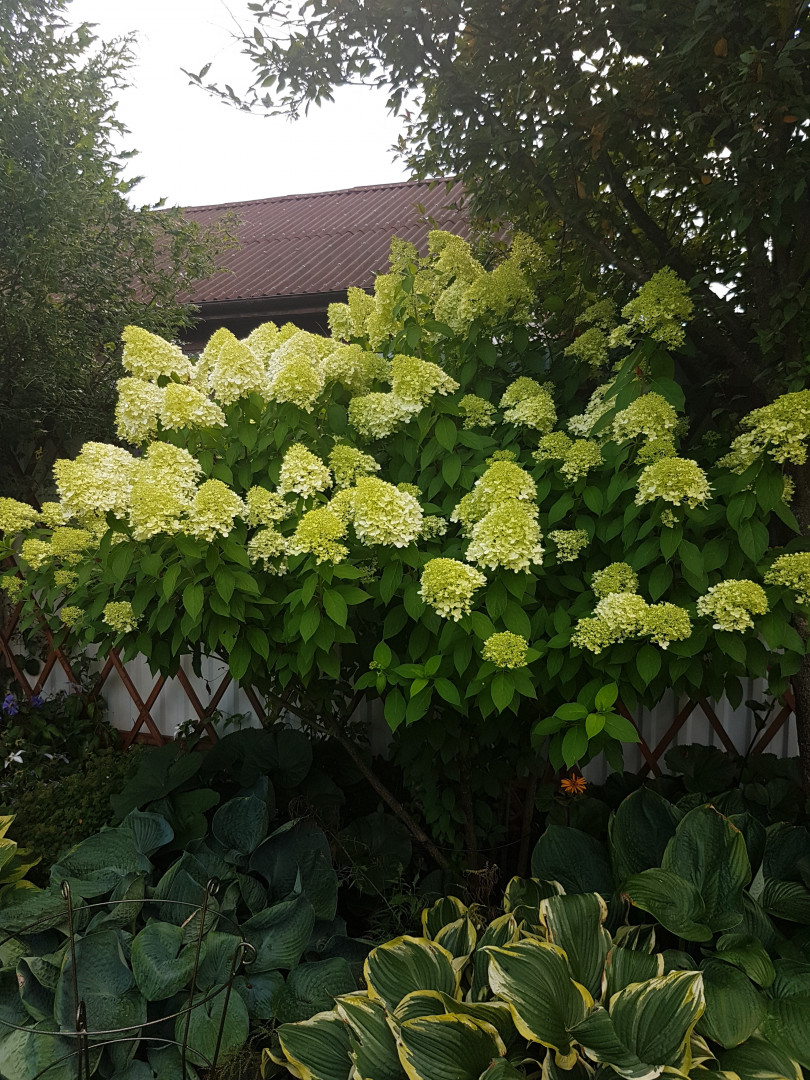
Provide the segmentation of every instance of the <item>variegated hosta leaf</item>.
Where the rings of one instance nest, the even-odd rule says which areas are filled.
[[[710,941],[713,935],[707,921],[706,911],[700,892],[691,882],[666,869],[654,868],[643,871],[625,881],[624,891],[634,906],[650,913],[667,929],[676,935],[690,941]]]
[[[506,1049],[497,1032],[491,1025],[472,1017],[453,1014],[445,1014],[409,1020],[400,1027],[397,1041],[400,1060],[409,1080],[477,1080],[496,1058],[505,1057]]]
[[[407,996],[393,1013],[392,1018],[395,1026],[417,1018],[433,1015],[454,1014],[470,1016],[494,1026],[507,1048],[519,1038],[509,1006],[503,1001],[476,1002],[472,1001],[459,1001],[445,994],[435,991],[421,991]]]
[[[599,1004],[588,1017],[573,1027],[571,1034],[593,1061],[608,1065],[619,1075],[629,1080],[653,1080],[663,1071],[663,1065],[657,1065],[644,1061],[619,1038],[614,1025],[606,1009]]]
[[[421,919],[424,936],[429,939],[434,940],[438,932],[446,925],[466,916],[469,909],[460,899],[454,896],[449,896],[438,899],[431,907],[423,909],[421,913]]]
[[[454,958],[467,960],[475,948],[477,940],[477,931],[471,919],[466,916],[443,926],[434,936],[434,941],[449,951]]]
[[[405,1075],[398,1056],[395,1038],[387,1020],[384,1007],[370,1000],[366,993],[344,995],[336,999],[336,1012],[348,1025],[351,1033],[350,1042],[350,1056],[354,1067],[356,1080],[404,1080]]]
[[[611,938],[603,926],[607,913],[607,905],[598,893],[551,897],[540,902],[540,916],[547,929],[549,941],[563,949],[567,956],[572,978],[586,987],[592,996],[597,997],[601,994],[602,977]]]
[[[614,944],[622,948],[649,953],[656,952],[656,925],[649,924],[625,925],[618,928],[613,936]]]
[[[573,1065],[564,1069],[558,1065],[555,1053],[549,1049],[542,1060],[541,1080],[591,1080],[594,1074],[592,1067],[585,1063],[583,1058],[579,1057]],[[531,1065],[531,1061],[524,1059],[523,1063],[530,1074],[535,1075],[536,1071]],[[607,1080],[606,1076],[601,1080]]]
[[[801,1080],[802,1072],[798,1062],[766,1039],[755,1034],[742,1045],[731,1050],[721,1053],[719,1058],[722,1070],[735,1074],[742,1080]]]
[[[555,881],[548,881],[532,878],[513,877],[506,886],[503,904],[504,909],[507,913],[512,912],[519,908],[530,908],[536,912],[542,900],[563,893],[562,885]]]
[[[490,996],[488,977],[489,958],[485,950],[487,946],[504,946],[518,940],[518,926],[513,914],[508,913],[493,920],[480,937],[473,959],[473,976],[470,996],[474,1002]]]
[[[775,976],[774,965],[761,942],[754,935],[740,934],[725,934],[717,941],[715,958],[739,968],[752,980],[762,987],[768,987],[773,983]]]
[[[494,992],[510,1006],[517,1028],[524,1037],[555,1050],[563,1067],[569,1067],[576,1058],[576,1051],[572,1045],[568,1031],[584,1018],[594,1001],[587,990],[573,981],[565,953],[555,945],[533,939],[525,939],[505,947],[486,947],[489,958],[489,982]]]
[[[498,1058],[480,1075],[479,1080],[525,1080],[525,1073],[518,1071],[506,1058]]]
[[[698,1022],[697,1031],[727,1049],[737,1046],[746,1040],[756,1029],[764,1017],[766,1009],[764,1000],[747,976],[735,967],[717,960],[707,960],[702,968],[703,981],[706,1004],[705,1012]]]
[[[364,976],[370,997],[392,1012],[406,995],[417,990],[438,990],[455,997],[458,993],[458,977],[453,967],[453,957],[445,948],[427,939],[401,936],[372,949],[364,964]]]
[[[689,1040],[695,1025],[705,1008],[701,974],[697,972],[674,972],[645,982],[632,985],[616,994],[609,1003],[610,1018],[620,1042],[641,1060],[656,1065],[681,1068],[688,1055]]]
[[[618,992],[632,983],[641,982],[660,976],[664,974],[664,955],[659,953],[650,953],[614,946],[608,952],[605,965],[606,985],[605,1000],[609,1001]]]
[[[335,1011],[318,1013],[308,1020],[292,1024],[284,1024],[278,1027],[277,1033],[289,1070],[300,1080],[349,1080],[351,1065],[350,1056],[350,1030]]]
[[[662,868],[691,883],[701,896],[705,910],[705,922],[713,932],[731,929],[743,920],[743,890],[751,879],[751,868],[743,835],[723,815],[707,804],[689,811],[677,826],[674,836],[667,845],[662,862]]]

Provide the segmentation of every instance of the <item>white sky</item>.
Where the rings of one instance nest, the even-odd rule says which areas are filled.
[[[191,85],[180,68],[198,72],[206,62],[213,61],[208,80],[231,84],[237,92],[250,83],[251,67],[233,36],[239,22],[251,33],[253,24],[245,0],[73,0],[68,10],[72,21],[97,23],[96,34],[105,41],[135,30],[138,62],[130,74],[132,85],[120,94],[118,116],[130,130],[124,146],[141,151],[129,165],[127,174],[145,177],[130,196],[135,204],[151,203],[165,197],[169,205],[191,206],[398,181],[409,178],[401,161],[395,161],[391,148],[400,132],[400,123],[386,112],[384,94],[365,88],[343,88],[335,93],[335,100],[297,121],[242,113]]]

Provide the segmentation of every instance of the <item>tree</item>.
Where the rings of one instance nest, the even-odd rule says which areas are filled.
[[[176,299],[191,280],[212,274],[222,238],[205,234],[178,211],[130,208],[126,198],[136,182],[122,180],[123,162],[132,154],[116,152],[113,140],[125,130],[115,116],[114,92],[123,85],[131,57],[128,41],[103,45],[85,24],[71,31],[64,18],[65,0],[0,0],[0,479],[4,490],[29,493],[45,478],[55,455],[74,449],[86,438],[111,436],[116,380],[121,373],[116,351],[123,326],[135,320],[169,336],[191,321],[190,310]]]

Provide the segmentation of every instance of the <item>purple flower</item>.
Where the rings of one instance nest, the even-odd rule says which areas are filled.
[[[36,694],[31,698],[30,703],[34,708],[38,708],[42,707],[43,703],[43,699],[40,695]]]
[[[18,714],[19,710],[15,695],[9,692],[4,699],[0,708],[2,712],[9,716],[13,716]]]

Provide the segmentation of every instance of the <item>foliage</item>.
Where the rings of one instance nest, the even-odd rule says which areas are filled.
[[[745,0],[730,7],[719,0],[625,5],[593,1],[539,5],[466,0],[423,7],[338,0],[263,0],[253,6],[256,22],[242,42],[254,65],[256,83],[242,104],[292,113],[329,99],[333,88],[347,82],[375,83],[390,90],[389,105],[403,117],[402,153],[420,176],[459,176],[484,220],[505,219],[541,238],[563,265],[562,289],[545,298],[548,312],[561,311],[567,335],[589,291],[607,276],[626,298],[630,287],[668,265],[695,288],[696,311],[691,354],[682,358],[693,384],[714,389],[708,409],[716,408],[718,390],[732,400],[742,391],[751,403],[772,393],[772,378],[803,378],[809,337],[807,226],[810,215],[808,116],[810,85],[806,60],[808,13],[806,0]],[[236,98],[229,86],[221,96]]]
[[[76,686],[70,691],[62,691],[48,695],[34,695],[29,699],[9,691],[0,703],[0,756],[5,772],[0,781],[0,793],[15,784],[15,777],[22,767],[29,778],[46,779],[59,763],[70,764],[109,745],[118,745],[117,732],[105,721],[105,702],[95,698]]]
[[[546,736],[550,736],[549,757],[555,768],[568,768],[603,751],[613,767],[621,771],[622,759],[620,747],[622,742],[638,742],[639,736],[633,724],[614,709],[618,696],[618,688],[614,682],[595,690],[591,684],[580,694],[577,701],[560,705],[552,716],[538,722],[532,729],[532,741],[542,743]]]
[[[372,950],[363,966],[367,990],[338,997],[334,1010],[278,1029],[281,1052],[267,1051],[267,1061],[286,1065],[292,1075],[320,1080],[377,1079],[513,1080],[526,1075],[621,1077],[632,1080],[658,1076],[664,1070],[683,1076],[735,1075],[744,1080],[764,1075],[799,1078],[808,1056],[801,1001],[810,965],[779,961],[773,967],[764,952],[751,967],[758,988],[748,976],[744,949],[731,942],[696,968],[690,957],[670,948],[659,952],[654,928],[623,923],[606,930],[606,905],[599,893],[565,894],[557,882],[514,878],[506,888],[503,913],[488,924],[452,895],[422,912],[423,937],[399,937]]]
[[[111,795],[113,821],[120,822],[133,809],[159,813],[166,817],[175,832],[173,847],[180,850],[200,839],[207,831],[206,812],[218,802],[236,796],[239,791],[260,782],[268,784],[268,794],[280,821],[305,815],[324,829],[334,853],[335,863],[342,878],[354,888],[352,902],[343,896],[340,915],[361,923],[368,904],[355,895],[359,892],[379,903],[391,883],[398,882],[410,868],[412,852],[410,838],[397,819],[381,810],[362,776],[340,751],[297,730],[278,724],[268,729],[245,728],[220,738],[211,748],[199,746],[199,735],[145,752],[127,783]]]
[[[112,145],[124,129],[115,114],[115,94],[124,83],[132,57],[129,41],[100,44],[87,24],[69,30],[64,0],[4,0],[0,14],[0,232],[4,239],[0,255],[0,478],[3,489],[27,496],[38,485],[50,486],[48,472],[55,454],[71,452],[87,437],[111,437],[115,382],[120,373],[116,352],[122,327],[134,320],[168,336],[190,321],[189,309],[176,299],[190,280],[211,275],[225,235],[205,234],[177,210],[131,209],[126,200],[135,183],[122,180],[123,163],[132,153],[119,154]]]
[[[91,1038],[91,1074],[107,1076],[126,1068],[154,1076],[174,1075],[180,1064],[179,1046],[160,1045],[163,1039],[183,1041],[184,1016],[167,1020],[186,1006],[191,990],[203,998],[224,984],[242,938],[255,949],[255,961],[236,979],[226,1014],[221,1053],[225,1059],[244,1046],[252,1021],[303,1019],[332,1003],[334,994],[352,991],[368,946],[345,935],[345,923],[336,916],[338,885],[325,834],[306,818],[269,830],[275,811],[272,788],[262,778],[216,807],[217,796],[186,807],[188,813],[210,810],[204,831],[178,855],[175,830],[161,813],[131,811],[118,826],[89,836],[52,866],[50,887],[7,897],[0,910],[0,923],[6,935],[1,948],[0,989],[4,1017],[24,1028],[0,1037],[0,1071],[16,1080],[34,1077],[42,1067],[65,1080],[76,1072],[69,1046],[41,1036],[42,1030],[74,1030],[73,969],[60,884],[65,879],[71,885],[77,930],[75,950],[79,992],[86,1004],[89,1031],[128,1028],[133,1041],[108,1043],[99,1036]],[[198,1067],[212,1058],[225,999],[219,994],[193,1011],[189,1035],[189,1061]],[[191,986],[203,889],[215,877],[221,886],[209,902],[195,985]]]
[[[6,835],[15,820],[15,815],[0,816],[0,904],[13,894],[30,887],[30,880],[25,880],[28,873],[38,862],[38,857],[30,858],[31,851],[18,845],[16,841]]]
[[[682,337],[689,296],[675,278],[644,286],[610,335],[625,356],[583,407],[581,366],[534,346],[529,329],[536,248],[518,236],[508,257],[487,272],[460,238],[434,232],[428,259],[397,241],[392,250],[392,273],[378,277],[374,298],[355,290],[331,311],[332,339],[266,323],[244,343],[219,330],[196,363],[165,342],[133,328],[128,331],[118,422],[144,442],[140,459],[118,448],[89,443],[77,459],[56,464],[62,504],[46,504],[39,524],[25,531],[19,558],[25,574],[4,584],[23,600],[23,628],[36,626],[38,604],[60,637],[145,655],[153,668],[171,675],[184,654],[224,656],[233,675],[321,732],[342,737],[360,700],[379,696],[408,762],[407,781],[440,839],[452,842],[460,819],[470,834],[489,832],[497,818],[491,798],[469,782],[486,753],[518,771],[526,768],[538,686],[544,715],[615,682],[624,707],[655,704],[667,690],[741,702],[746,678],[765,676],[777,696],[800,666],[805,646],[790,621],[805,610],[803,541],[789,539],[795,529],[783,467],[805,456],[810,415],[799,392],[791,423],[752,413],[753,443],[744,433],[731,447],[688,435],[668,345]],[[434,769],[424,758],[458,749],[446,738],[461,727],[473,748],[441,795],[420,780]],[[23,505],[7,499],[1,508],[10,542]],[[185,421],[164,407],[172,387],[185,394]],[[429,742],[406,729],[428,717],[437,718]],[[783,545],[775,563],[769,528]],[[785,571],[778,560],[788,554],[798,562]]]
[[[65,851],[112,823],[111,796],[119,792],[138,766],[144,748],[136,746],[124,753],[116,747],[85,752],[66,762],[60,758],[52,761],[39,779],[26,765],[7,770],[0,782],[0,807],[7,812],[14,812],[14,822],[10,830],[15,840],[37,854],[39,861],[28,874],[29,880],[41,887],[46,886],[51,867]]]

